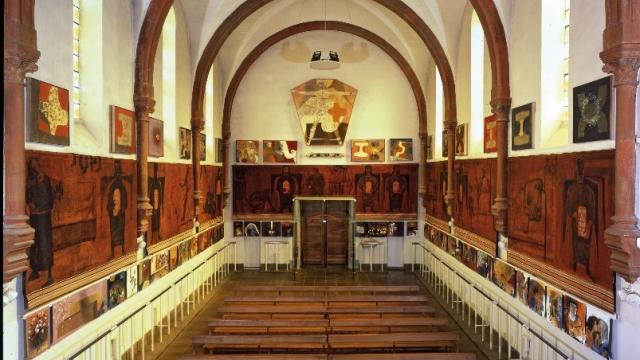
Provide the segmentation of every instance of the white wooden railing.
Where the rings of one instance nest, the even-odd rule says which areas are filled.
[[[523,304],[515,304],[513,299],[509,300],[508,295],[499,293],[501,290],[488,281],[464,266],[455,259],[428,241],[412,243],[413,258],[412,270],[424,282],[452,309],[451,313],[473,330],[491,350],[497,350],[499,358],[543,360],[572,359],[604,359],[573,339],[568,339],[561,331],[541,322],[531,310],[525,309]]]

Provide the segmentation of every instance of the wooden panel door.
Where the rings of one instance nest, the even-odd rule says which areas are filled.
[[[348,222],[348,201],[327,201],[325,207],[327,219],[325,231],[326,232],[327,246],[327,256],[326,263],[330,265],[347,265],[348,239],[348,234],[347,230]]]
[[[348,241],[348,201],[336,201],[306,200],[301,202],[301,229],[302,265],[347,265]]]
[[[302,265],[325,265],[325,247],[324,224],[319,218],[324,212],[323,201],[301,201],[301,229]]]

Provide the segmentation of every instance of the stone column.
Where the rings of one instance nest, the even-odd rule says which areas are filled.
[[[224,206],[227,206],[231,193],[231,181],[232,176],[231,167],[230,141],[230,132],[224,132],[222,140],[223,142],[223,173],[224,191],[223,189],[224,197]]]
[[[605,231],[605,243],[611,250],[611,270],[616,272],[628,282],[633,284],[640,276],[640,249],[638,249],[637,240],[640,236],[636,211],[638,199],[638,179],[637,175],[638,159],[638,126],[637,111],[638,71],[640,63],[640,1],[607,0],[605,4],[606,8],[606,27],[603,33],[603,51],[600,56],[605,65],[603,71],[613,74],[613,81],[615,89],[616,117],[616,132],[614,215],[612,219],[613,223]]]
[[[454,186],[455,188],[454,180],[455,182],[454,172],[455,150],[456,150],[455,143],[455,133],[457,122],[455,118],[445,120],[444,125],[447,131],[446,135],[448,139],[447,143],[448,151],[448,156],[447,173],[448,177],[447,182],[447,190],[445,196],[445,202],[447,206],[447,213],[449,217],[453,217],[454,206],[455,202],[455,193]]]
[[[3,283],[7,283],[28,269],[29,265],[27,251],[33,243],[34,231],[28,222],[26,211],[26,175],[24,89],[26,73],[37,71],[36,63],[40,55],[36,43],[36,33],[34,25],[34,0],[7,0],[4,4],[4,156],[5,163],[4,170],[3,252]]]
[[[496,115],[496,120],[497,136],[496,140],[497,146],[496,186],[496,197],[492,209],[492,213],[494,216],[496,230],[501,236],[506,236],[507,230],[507,208],[508,210],[507,182],[508,137],[509,115],[511,104],[511,98],[493,98],[490,103],[492,108],[492,112]]]
[[[421,170],[421,175],[419,179],[418,191],[420,200],[421,198],[423,202],[423,206],[425,206],[424,199],[426,192],[427,175],[426,172],[427,156],[426,147],[427,137],[427,133],[421,131],[419,134],[420,144],[419,155],[418,160],[419,158],[419,173]]]
[[[194,189],[193,197],[194,203],[194,220],[199,223],[199,216],[202,211],[202,192],[200,186],[200,172],[201,174],[200,155],[202,150],[200,144],[200,133],[204,126],[202,118],[193,117],[191,121],[192,139],[192,150],[193,183]]]
[[[137,188],[137,219],[138,217],[137,229],[138,237],[145,236],[149,229],[149,221],[152,211],[152,207],[150,204],[148,194],[148,159],[149,137],[149,115],[154,111],[155,101],[153,98],[153,88],[151,84],[146,83],[136,88],[136,93],[134,96],[134,101],[137,123],[137,179],[138,183]]]

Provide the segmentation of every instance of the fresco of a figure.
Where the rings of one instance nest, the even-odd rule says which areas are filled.
[[[299,174],[291,174],[289,166],[284,166],[282,169],[282,174],[274,178],[273,184],[277,195],[276,198],[277,203],[276,206],[277,211],[281,213],[293,213],[293,200],[294,196],[300,193],[301,177]]]
[[[111,258],[115,258],[115,247],[121,247],[121,254],[124,254],[125,232],[125,214],[128,204],[128,194],[124,183],[132,184],[132,176],[122,174],[121,165],[121,161],[117,160],[114,162],[115,167],[113,176],[102,177],[102,185],[108,185],[107,198],[107,202],[106,209],[108,214],[111,244]]]
[[[376,212],[376,206],[379,198],[380,182],[380,175],[372,172],[372,167],[367,164],[363,173],[356,175],[357,200],[356,205],[360,204],[362,211],[366,213]]]
[[[404,205],[407,200],[409,182],[408,180],[409,176],[400,174],[400,169],[398,166],[394,166],[391,174],[385,175],[385,190],[389,205],[389,210],[392,212],[402,212],[406,210]]]
[[[152,206],[151,221],[151,240],[148,245],[156,243],[160,241],[160,224],[162,216],[161,215],[164,193],[164,189],[165,177],[158,177],[158,163],[153,163],[153,176],[148,177],[148,188],[150,205]]]

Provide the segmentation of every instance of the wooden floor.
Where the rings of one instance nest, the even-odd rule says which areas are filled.
[[[414,274],[401,271],[390,271],[383,273],[357,273],[355,276],[341,267],[334,268],[306,268],[294,278],[293,273],[284,273],[249,271],[233,273],[214,291],[212,296],[202,302],[167,336],[165,330],[165,339],[162,344],[156,344],[155,352],[146,354],[145,358],[156,359],[180,359],[193,353],[192,341],[194,337],[209,334],[211,321],[223,317],[219,310],[226,311],[234,304],[224,303],[225,298],[229,298],[242,301],[242,295],[247,294],[234,291],[248,284],[256,284],[270,287],[289,285],[316,286],[361,285],[412,285],[420,287],[420,296],[428,296],[428,292],[423,287]],[[456,322],[449,319],[441,330],[451,333],[455,333],[458,339],[457,344],[457,352],[476,353],[476,359],[487,359],[476,345],[458,326]],[[435,319],[449,318],[447,312],[441,307],[437,301],[429,301],[429,309]],[[322,301],[317,299],[318,293],[310,292],[306,295],[311,306],[323,307]],[[386,353],[384,359],[395,359],[396,357]],[[312,355],[306,354],[301,358],[314,359]],[[433,326],[443,327],[437,320],[431,320],[436,322]],[[283,326],[288,324],[279,323],[275,325]],[[245,355],[244,360],[252,359]],[[317,358],[327,359],[326,355]],[[280,297],[285,302],[287,297]],[[359,325],[351,323],[342,325]],[[315,305],[312,301],[319,301]],[[273,319],[282,321],[287,319]],[[322,326],[326,324],[316,324]]]

